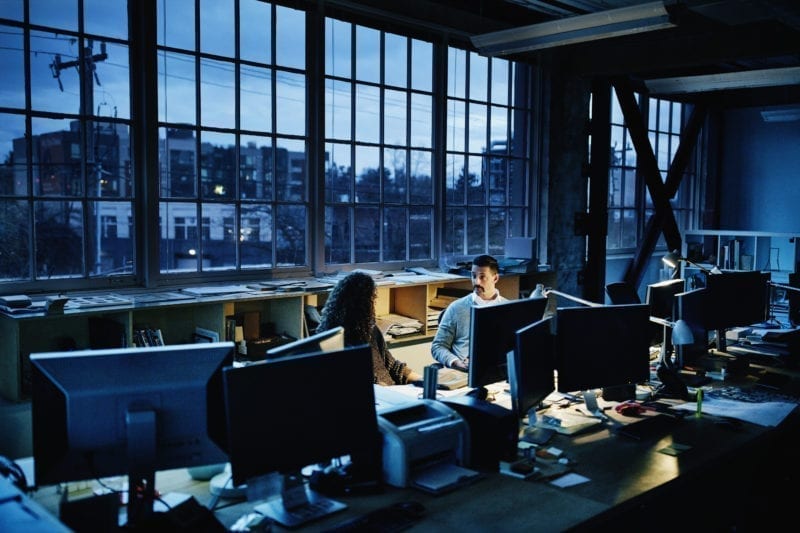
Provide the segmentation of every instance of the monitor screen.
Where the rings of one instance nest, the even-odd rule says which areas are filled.
[[[516,343],[513,351],[508,353],[508,377],[512,408],[519,418],[523,418],[531,408],[536,408],[555,388],[554,371],[555,367],[553,325],[553,317],[548,317],[522,328],[516,332]]]
[[[651,316],[672,320],[674,311],[673,308],[675,295],[685,291],[685,283],[683,279],[671,279],[655,283],[647,286],[646,297],[646,302],[649,307]],[[650,327],[651,335],[651,345],[656,345],[664,341],[664,327],[655,323],[651,323]]]
[[[130,487],[146,486],[152,492],[154,471],[227,462],[227,455],[217,443],[224,441],[225,426],[222,417],[222,368],[232,364],[234,349],[233,342],[223,342],[136,348],[124,348],[31,354],[33,451],[36,484],[40,485],[128,474]],[[144,514],[152,509],[152,501],[145,501],[141,510]],[[129,522],[134,517],[129,509]]]
[[[800,326],[800,291],[792,290],[787,290],[788,304],[788,316],[791,323],[795,327]],[[800,273],[789,273],[789,286],[800,289]]]
[[[732,327],[753,325],[764,321],[768,318],[769,287],[770,273],[758,271],[724,271],[723,273],[708,275],[706,281],[707,297],[707,308],[706,327],[711,330],[719,330]]]
[[[312,335],[271,349],[266,352],[266,359],[275,359],[281,357],[318,352],[325,352],[343,349],[345,347],[344,340],[344,328],[340,326],[326,330],[318,332]]]
[[[548,298],[526,298],[487,306],[474,306],[471,309],[469,365],[468,385],[473,388],[481,387],[507,379],[507,354],[514,349],[516,341],[516,331],[542,318],[548,302]]]
[[[645,382],[649,380],[649,307],[646,303],[587,307],[557,308],[555,344],[558,392],[571,392]]]
[[[305,466],[356,453],[361,456],[379,453],[380,434],[378,429],[373,382],[371,349],[365,345],[324,353],[316,353],[263,361],[248,366],[226,368],[224,372],[225,411],[228,424],[228,447],[234,484],[239,485],[252,478],[276,472],[285,474],[300,470]]]

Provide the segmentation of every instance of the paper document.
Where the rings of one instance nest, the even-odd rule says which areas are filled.
[[[706,397],[702,403],[702,412],[712,415],[733,418],[763,426],[777,426],[786,418],[796,406],[796,404],[785,402],[746,402],[726,399]],[[696,403],[688,402],[672,407],[676,409],[696,412]]]

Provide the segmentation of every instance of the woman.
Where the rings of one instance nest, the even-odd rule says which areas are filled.
[[[422,376],[414,371],[405,363],[394,359],[387,347],[382,334],[376,323],[375,308],[376,286],[370,275],[355,270],[340,280],[332,290],[322,310],[320,323],[316,331],[322,331],[339,326],[344,327],[345,337],[345,345],[352,346],[367,344],[371,346],[374,376],[374,383],[382,385],[391,385],[404,384],[421,380]]]

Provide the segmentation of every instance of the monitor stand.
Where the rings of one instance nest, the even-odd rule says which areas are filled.
[[[280,495],[254,507],[254,510],[289,528],[294,528],[342,510],[346,509],[347,505],[341,502],[324,497],[313,491],[306,483],[300,471],[291,473],[283,474],[282,478]]]

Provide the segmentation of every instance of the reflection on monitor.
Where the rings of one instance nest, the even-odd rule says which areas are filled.
[[[266,352],[266,359],[272,359],[295,355],[340,350],[344,348],[344,328],[340,326],[319,332],[312,335],[271,349]]]
[[[323,498],[307,487],[300,472],[303,467],[348,455],[353,459],[353,467],[361,465],[375,470],[368,473],[380,476],[380,454],[381,438],[378,428],[373,384],[372,357],[369,346],[365,345],[324,353],[318,353],[268,360],[247,366],[226,368],[224,374],[225,411],[228,423],[228,447],[234,485],[259,485],[259,478],[275,472],[283,476],[281,496],[256,506],[257,510],[290,527],[344,508],[344,504]]]
[[[589,307],[569,307],[557,309],[555,342],[557,377],[557,387],[559,392],[570,392],[640,383],[649,381],[649,307],[646,303]]]
[[[137,348],[126,348],[31,354],[33,445],[36,485],[42,485],[120,475],[129,475],[130,496],[128,507],[128,523],[133,524],[152,513],[155,471],[225,462],[228,457],[216,443],[224,441],[224,423],[222,417],[222,368],[233,363],[234,344],[230,342]]]
[[[507,379],[507,354],[514,349],[516,341],[516,331],[542,318],[548,302],[547,298],[526,298],[488,306],[472,306],[471,311],[469,369],[468,382],[469,386],[475,388],[484,386]]]
[[[679,366],[691,365],[708,352],[708,328],[706,324],[708,313],[706,308],[707,298],[707,289],[701,288],[688,291],[675,295],[674,306],[675,320],[684,320],[691,330],[695,343],[684,345],[675,346],[675,351],[678,356],[678,362]]]
[[[683,279],[671,279],[648,285],[646,293],[646,302],[649,306],[651,316],[672,320],[674,311],[673,307],[675,295],[685,291],[685,283]],[[664,341],[664,327],[655,323],[651,323],[650,329],[652,334],[651,339],[651,345],[656,345]]]
[[[536,408],[555,388],[554,371],[555,367],[554,346],[554,338],[551,331],[553,324],[553,317],[547,317],[516,331],[516,343],[513,351],[508,353],[508,378],[513,410],[521,420],[531,408]]]

